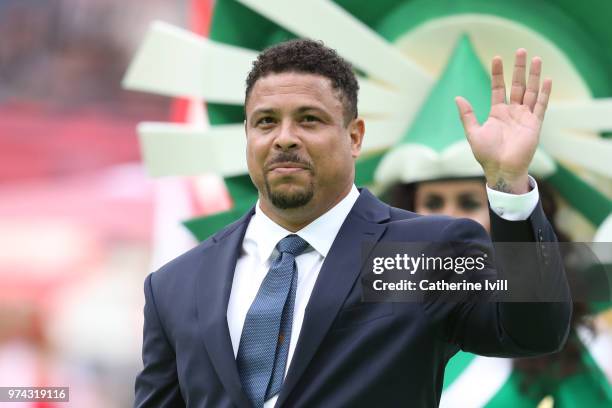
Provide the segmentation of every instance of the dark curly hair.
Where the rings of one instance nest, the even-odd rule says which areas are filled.
[[[350,64],[345,60],[334,50],[325,46],[323,42],[306,39],[296,39],[277,44],[262,51],[254,62],[246,80],[245,105],[257,80],[273,73],[293,72],[320,75],[330,79],[333,88],[339,92],[339,99],[343,102],[345,125],[358,115],[357,106],[359,86],[355,75]]]

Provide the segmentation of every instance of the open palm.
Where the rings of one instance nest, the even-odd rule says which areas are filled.
[[[540,90],[541,60],[537,57],[532,59],[529,76],[526,84],[526,51],[520,48],[516,53],[510,98],[510,103],[506,103],[506,92],[503,74],[503,66],[501,58],[495,57],[492,62],[492,99],[491,110],[487,119],[482,125],[479,124],[469,102],[461,97],[457,97],[456,101],[467,138],[476,160],[482,165],[488,185],[503,191],[519,193],[527,190],[527,170],[537,147],[541,128],[552,86],[552,80],[545,79]]]

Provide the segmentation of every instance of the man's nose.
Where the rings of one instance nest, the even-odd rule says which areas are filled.
[[[285,150],[296,149],[300,144],[300,140],[297,135],[296,130],[292,123],[288,121],[283,122],[275,139],[274,144],[276,148],[285,151]]]

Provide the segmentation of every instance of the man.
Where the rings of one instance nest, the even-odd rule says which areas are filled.
[[[355,160],[359,155],[366,124],[357,114],[357,82],[350,66],[332,50],[313,40],[295,40],[268,49],[259,56],[248,77],[245,101],[248,169],[260,195],[257,205],[243,218],[147,277],[143,355],[144,368],[136,381],[136,406],[259,407],[436,406],[439,400],[445,363],[459,349],[496,356],[527,356],[559,350],[568,334],[569,302],[530,304],[481,302],[429,308],[417,303],[362,302],[359,276],[362,265],[361,246],[363,242],[426,241],[487,243],[487,233],[473,221],[443,217],[424,217],[384,205],[366,190],[354,187]],[[541,60],[533,59],[527,85],[525,79],[526,51],[518,50],[510,103],[506,105],[501,59],[495,58],[492,65],[492,107],[489,119],[480,127],[467,101],[457,97],[457,103],[473,152],[485,171],[488,185],[500,191],[488,191],[496,213],[491,212],[492,235],[501,241],[531,240],[554,241],[554,236],[537,201],[537,188],[527,175],[527,167],[534,153],[552,84],[548,79],[539,90]],[[545,263],[550,266],[536,278],[558,289],[570,301],[563,273],[553,250]]]

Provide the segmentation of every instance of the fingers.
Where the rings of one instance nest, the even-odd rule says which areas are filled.
[[[515,58],[515,62],[512,80],[512,84],[510,96],[510,104],[522,104],[525,91],[525,82],[526,60],[526,56],[527,54],[525,49],[521,48],[516,51]]]
[[[540,79],[542,62],[539,57],[534,57],[531,62],[529,77],[525,94],[523,99],[523,103],[529,107],[529,110],[533,112],[537,101],[540,83]]]
[[[501,57],[497,56],[493,58],[491,68],[491,88],[492,86],[491,103],[493,105],[503,103],[505,103],[506,94],[505,83],[503,75],[503,65]]]
[[[465,98],[459,96],[455,98],[455,99],[459,112],[460,118],[464,128],[465,132],[469,139],[469,135],[479,128],[478,122],[471,105]]]
[[[543,82],[542,87],[539,93],[538,98],[533,111],[536,116],[541,121],[543,121],[544,117],[547,107],[552,88],[552,80],[547,78]]]
[[[513,104],[525,105],[533,113],[539,104],[539,111],[543,117],[547,105],[551,87],[551,84],[547,84],[548,94],[541,98],[540,91],[540,80],[542,68],[542,60],[538,57],[534,57],[531,61],[528,80],[526,82],[526,67],[527,53],[525,49],[521,48],[516,51],[510,96],[510,103]],[[495,57],[492,62],[492,105],[498,103],[502,103],[505,96],[505,89],[503,77],[503,69],[501,57]]]

